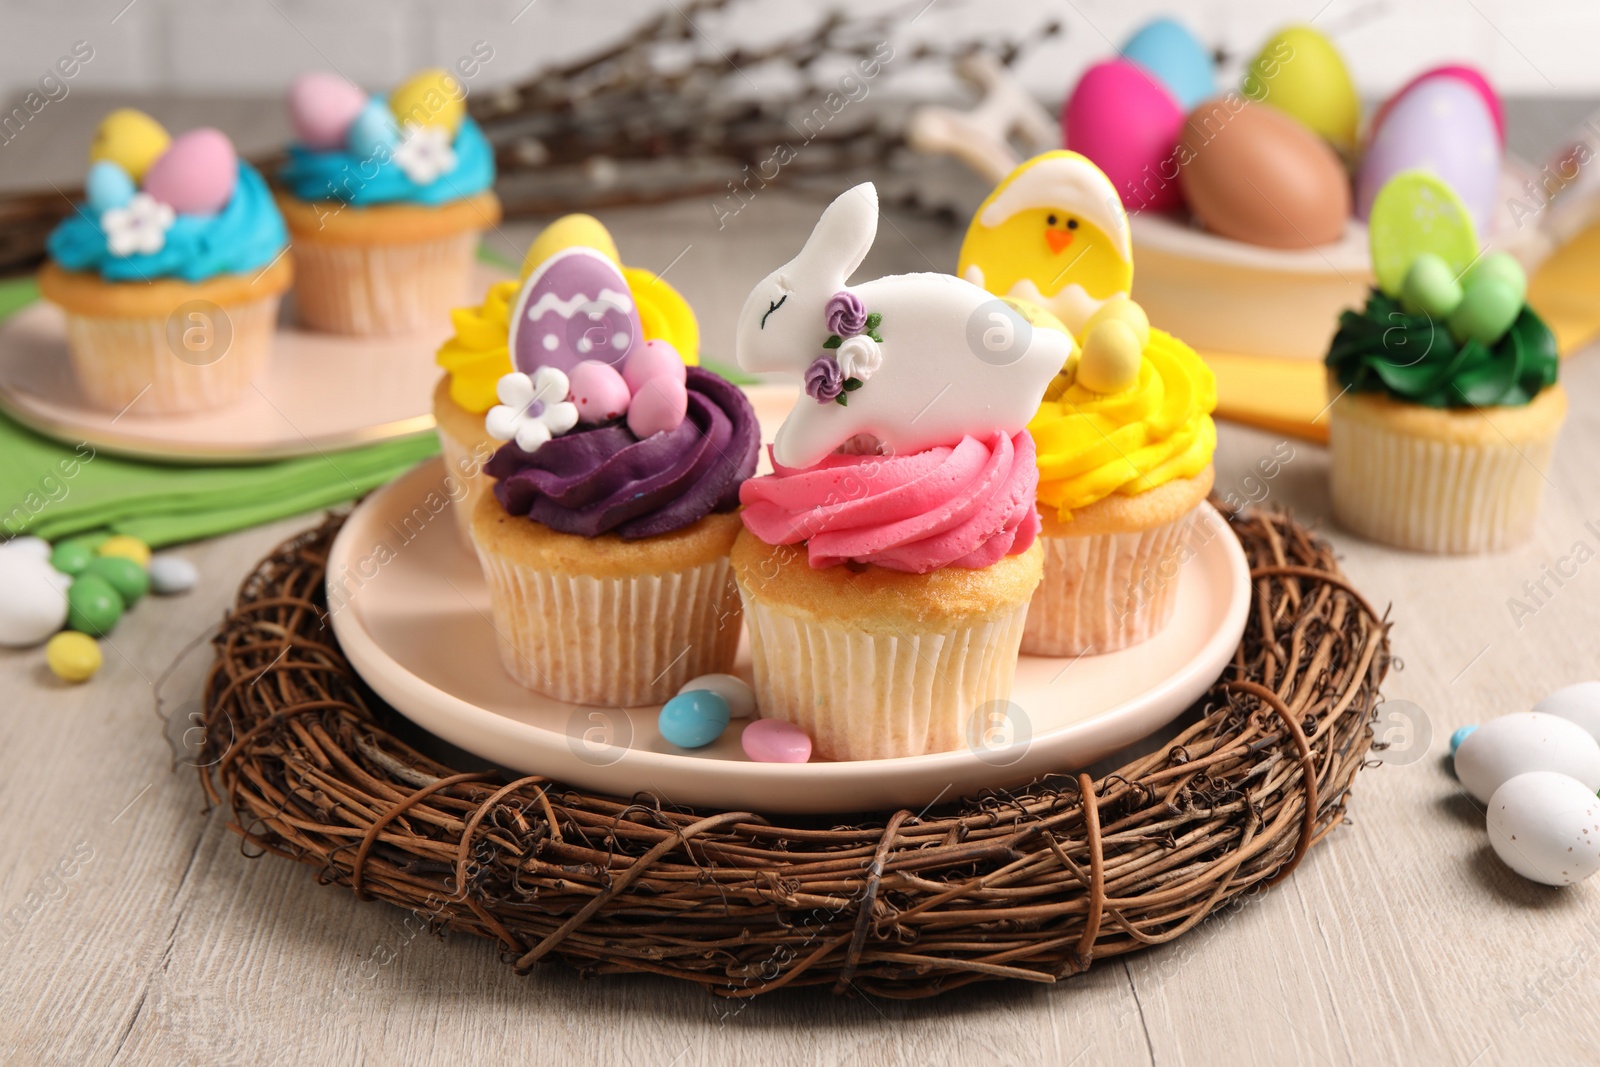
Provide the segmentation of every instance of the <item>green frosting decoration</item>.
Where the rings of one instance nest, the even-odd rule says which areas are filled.
[[[1341,385],[1353,392],[1383,392],[1398,400],[1435,408],[1524,405],[1557,380],[1559,357],[1554,336],[1540,318],[1525,304],[1506,333],[1490,347],[1472,338],[1458,345],[1443,321],[1406,312],[1399,301],[1374,288],[1364,311],[1345,311],[1325,361]]]

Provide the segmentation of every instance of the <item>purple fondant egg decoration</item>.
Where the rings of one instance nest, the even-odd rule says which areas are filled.
[[[541,366],[552,366],[570,375],[579,363],[592,359],[620,370],[634,350],[644,344],[639,314],[628,285],[617,265],[593,248],[569,247],[550,257],[529,275],[519,294],[512,317],[508,340],[514,368],[530,374]]]
[[[350,127],[367,104],[368,94],[336,74],[314,70],[302,75],[293,82],[288,92],[288,108],[292,125],[299,140],[305,147],[324,151],[344,148]]]
[[[612,365],[595,360],[585,360],[575,366],[569,377],[569,394],[578,411],[582,423],[597,424],[617,418],[628,410],[631,397],[630,390],[623,377]]]
[[[194,215],[214,214],[226,206],[232,197],[237,179],[238,163],[234,147],[227,136],[215,128],[202,127],[187,132],[175,138],[167,149],[150,167],[143,179],[143,190],[154,199],[171,207],[178,213]]]

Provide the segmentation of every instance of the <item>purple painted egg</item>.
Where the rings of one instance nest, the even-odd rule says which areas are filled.
[[[665,340],[653,339],[633,350],[621,368],[622,377],[631,393],[637,393],[649,379],[662,376],[675,377],[680,383],[685,380],[685,365],[675,348]]]
[[[763,718],[753,722],[741,733],[741,744],[747,756],[753,761],[777,763],[804,763],[809,760],[813,746],[812,739],[799,727],[782,720]]]
[[[619,369],[635,349],[643,346],[643,333],[636,304],[618,266],[593,248],[574,246],[556,253],[539,265],[524,282],[513,311],[509,333],[509,348],[516,370],[530,374],[540,366],[553,366],[570,375],[580,362],[593,359]]]
[[[343,149],[348,130],[367,103],[367,94],[338,75],[314,70],[302,75],[293,82],[288,92],[288,108],[292,124],[298,139],[305,147],[321,150]]]
[[[238,161],[233,145],[227,136],[215,128],[198,128],[178,136],[148,170],[143,179],[143,190],[156,200],[168,205],[181,214],[201,215],[219,212],[231,199],[237,179]]]
[[[657,377],[646,381],[632,399],[628,409],[627,424],[630,431],[641,440],[659,432],[674,430],[684,421],[687,405],[687,392],[683,381],[670,377]]]
[[[569,377],[569,395],[578,409],[580,421],[587,423],[601,423],[620,416],[628,409],[631,397],[630,391],[621,374],[609,364],[593,360],[584,360],[574,368]]]
[[[1433,77],[1411,86],[1385,108],[1382,123],[1375,129],[1360,164],[1356,186],[1356,216],[1365,220],[1379,191],[1396,173],[1415,168],[1425,169],[1448,183],[1464,203],[1480,237],[1491,232],[1502,157],[1494,116],[1475,87],[1454,77]]]

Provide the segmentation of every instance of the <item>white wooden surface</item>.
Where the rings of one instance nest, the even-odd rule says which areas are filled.
[[[1585,352],[1563,371],[1574,400],[1533,544],[1484,559],[1435,559],[1390,552],[1329,529],[1351,576],[1376,604],[1393,604],[1395,651],[1405,662],[1385,690],[1423,708],[1433,747],[1415,763],[1363,772],[1353,793],[1352,819],[1275,892],[1209,922],[1174,945],[1106,964],[1051,989],[1016,984],[971,988],[931,1002],[896,1003],[801,992],[731,1006],[686,986],[652,978],[583,981],[557,964],[518,979],[487,941],[426,933],[417,917],[316,883],[311,870],[283,860],[245,858],[221,811],[205,812],[193,771],[173,773],[164,724],[153,710],[151,683],[183,647],[216,622],[250,564],[311,516],[185,548],[206,577],[191,596],[143,602],[114,634],[105,670],[84,687],[63,688],[45,672],[40,651],[0,653],[0,1063],[339,1063],[902,1064],[1591,1063],[1600,1044],[1600,881],[1559,892],[1517,880],[1489,852],[1481,818],[1458,791],[1441,754],[1454,727],[1525,707],[1549,688],[1600,675],[1600,564],[1582,568],[1518,629],[1505,602],[1580,540],[1600,548],[1600,413],[1600,363]],[[667,272],[702,314],[709,354],[728,353],[733,317],[751,279],[799,244],[818,205],[765,192],[720,233],[703,202],[607,213],[627,260]],[[867,272],[945,268],[953,261],[960,234],[897,215],[883,228]],[[1300,443],[1291,461],[1266,485],[1267,498],[1327,527],[1326,456]],[[1217,464],[1219,490],[1237,489],[1278,438],[1224,425]],[[534,227],[518,224],[496,237],[511,252],[524,247]]]

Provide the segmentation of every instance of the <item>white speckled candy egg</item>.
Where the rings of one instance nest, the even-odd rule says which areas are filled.
[[[1554,715],[1578,723],[1600,742],[1600,681],[1589,681],[1574,684],[1552,692],[1533,706],[1534,712]]]
[[[49,564],[26,551],[11,550],[0,552],[0,646],[27,647],[43,643],[66,623],[68,610],[67,600],[59,581],[59,576]]]
[[[1464,788],[1484,804],[1504,782],[1529,771],[1553,771],[1576,778],[1593,792],[1600,787],[1600,745],[1584,728],[1562,717],[1544,713],[1526,712],[1503,716],[1486,723],[1463,740],[1455,755],[1455,771]]]
[[[1510,778],[1495,791],[1488,805],[1487,827],[1492,847],[1503,862],[1525,878],[1551,886],[1570,885],[1600,871],[1600,800],[1592,789],[1568,775],[1547,771],[1533,771]]]

